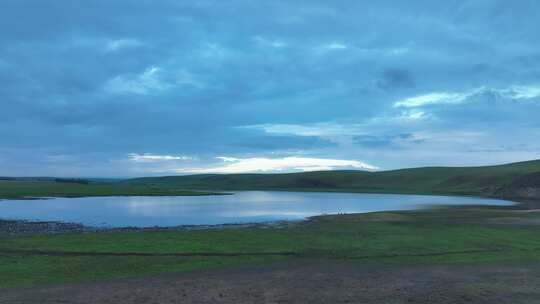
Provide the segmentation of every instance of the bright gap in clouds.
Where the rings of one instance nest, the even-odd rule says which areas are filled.
[[[394,103],[394,108],[404,107],[407,108],[420,107],[439,104],[460,104],[465,102],[476,96],[485,93],[491,93],[496,96],[511,100],[531,99],[540,97],[540,86],[536,85],[527,85],[525,86],[512,86],[501,89],[484,87],[480,87],[464,92],[432,92],[427,94],[406,98],[398,101]]]
[[[128,156],[129,160],[135,162],[157,162],[162,161],[183,160],[189,160],[193,158],[186,156],[161,155],[151,154],[147,153],[141,154],[133,153],[129,153]]]
[[[367,170],[372,171],[380,168],[359,161],[351,160],[328,159],[316,158],[296,157],[274,158],[246,158],[242,159],[229,157],[219,157],[225,164],[204,168],[184,168],[173,170],[178,173],[222,173],[226,174],[231,173],[262,172],[268,172],[315,171],[345,169],[352,169]]]

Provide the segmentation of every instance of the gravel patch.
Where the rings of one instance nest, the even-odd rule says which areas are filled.
[[[154,277],[87,283],[57,285],[41,287],[0,290],[0,304],[40,303],[44,304],[55,303],[92,304],[103,303],[127,304],[144,303],[236,303],[383,303],[395,304],[410,303],[455,303],[490,304],[494,303],[529,304],[540,303],[540,264],[494,266],[490,265],[461,266],[395,265],[381,265],[353,262],[321,260],[294,260],[255,266],[247,266],[225,269],[163,275]]]

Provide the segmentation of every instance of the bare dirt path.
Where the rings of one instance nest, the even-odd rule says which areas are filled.
[[[540,303],[540,264],[494,266],[490,265],[470,266],[402,266],[367,264],[359,262],[349,262],[294,259],[290,261],[263,265],[164,275],[150,278],[127,279],[104,282],[72,284],[0,290],[0,304],[29,303],[113,303],[117,304],[128,303],[320,303],[510,303]]]

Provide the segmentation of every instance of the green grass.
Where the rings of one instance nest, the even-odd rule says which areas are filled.
[[[429,167],[376,172],[356,171],[330,171],[277,174],[230,174],[220,175],[214,174],[139,178],[113,182],[75,179],[33,178],[0,178],[0,198],[18,198],[32,196],[41,197],[46,196],[57,197],[135,195],[196,195],[207,194],[187,190],[272,190],[350,192],[421,194],[443,194],[500,197],[512,199],[540,199],[540,160],[495,166],[477,167]]]
[[[23,257],[0,257],[0,288],[69,282],[94,281],[113,278],[126,278],[144,275],[151,275],[169,272],[187,271],[252,263],[272,260],[271,257],[229,257],[225,258],[175,257],[162,257],[158,258],[142,257],[93,257],[89,256],[77,257],[33,256]],[[278,256],[272,259],[279,260]]]
[[[28,181],[20,180],[0,180],[0,199],[12,199],[32,197],[75,197],[98,196],[162,196],[167,195],[171,196],[182,195],[208,195],[208,192],[199,192],[180,190],[159,188],[141,185],[130,185],[115,183],[94,183],[84,184],[69,182],[57,182],[53,180],[32,180]]]
[[[330,171],[278,174],[243,174],[176,176],[140,178],[124,181],[123,184],[151,186],[165,188],[237,190],[283,190],[314,191],[333,191],[412,194],[449,194],[462,195],[520,197],[519,191],[523,186],[540,188],[540,160],[495,166],[477,167],[429,167],[376,172],[354,171]]]
[[[539,214],[499,209],[473,208],[452,208],[445,210],[439,209],[420,211],[384,212],[372,214],[317,217],[311,221],[281,227],[267,228],[215,229],[191,231],[119,232],[50,235],[0,236],[0,250],[31,250],[96,253],[141,253],[160,254],[183,253],[245,253],[245,256],[182,257],[166,256],[47,256],[22,253],[0,256],[0,287],[59,282],[93,280],[148,275],[159,273],[221,267],[255,262],[259,263],[289,258],[344,259],[361,263],[372,262],[399,263],[454,263],[525,262],[540,261],[540,226],[513,226],[493,225],[492,220],[514,218],[540,219]],[[248,255],[263,252],[295,252],[295,257]]]
[[[7,287],[47,283],[95,280],[219,267],[289,258],[343,259],[360,262],[411,263],[500,263],[540,261],[540,226],[527,224],[517,225],[520,220],[540,221],[540,216],[534,212],[523,212],[502,208],[456,207],[418,211],[388,212],[354,215],[318,217],[310,221],[284,227],[263,228],[219,229],[189,231],[119,232],[24,236],[0,235],[0,287]],[[530,198],[519,196],[523,187],[534,190],[540,188],[540,160],[499,166],[464,168],[421,168],[379,172],[341,171],[277,174],[202,175],[134,179],[121,182],[86,182],[74,180],[0,178],[0,198],[147,195],[200,195],[209,193],[186,191],[185,189],[336,191],[357,192],[445,194]],[[242,253],[247,255],[239,256],[164,256],[173,253],[212,253],[219,254]],[[34,250],[79,253],[75,255],[55,256],[26,252]],[[292,252],[295,256],[257,255],[251,253]],[[127,254],[125,256],[103,255],[97,256],[91,253]],[[135,256],[130,253],[159,254],[152,256]],[[512,225],[496,225],[511,218]],[[540,191],[526,191],[534,194]]]

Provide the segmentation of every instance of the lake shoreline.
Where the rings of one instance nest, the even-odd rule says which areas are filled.
[[[254,228],[286,228],[297,224],[311,221],[327,217],[342,217],[353,216],[372,213],[383,213],[402,212],[407,210],[394,210],[390,211],[381,211],[358,213],[348,213],[328,214],[311,216],[300,220],[281,220],[264,222],[246,223],[230,223],[210,225],[188,225],[166,226],[138,227],[103,227],[89,226],[79,223],[55,221],[43,221],[21,220],[0,219],[0,234],[17,235],[46,234],[83,233],[133,232],[153,232],[176,231],[214,230],[231,229]],[[487,209],[523,211],[534,210],[528,207],[529,203],[515,202],[515,205],[506,206],[490,205],[445,205],[433,206],[439,208],[453,209],[465,207],[475,207]],[[416,210],[427,209],[432,207],[424,207]]]
[[[188,225],[166,226],[138,227],[103,227],[87,226],[79,223],[75,223],[55,221],[40,221],[0,219],[0,234],[16,235],[35,234],[52,234],[75,233],[96,233],[119,232],[141,232],[164,231],[186,231],[201,230],[224,229],[259,228],[278,228],[291,226],[300,222],[309,221],[310,218],[302,220],[286,220],[251,223],[233,223],[210,225]]]
[[[81,198],[104,197],[165,197],[169,196],[173,197],[177,196],[181,197],[186,196],[218,196],[231,195],[235,193],[221,192],[208,192],[195,190],[189,192],[178,194],[173,193],[159,194],[146,193],[144,194],[112,194],[94,195],[82,194],[64,195],[42,196],[24,196],[4,197],[0,197],[0,202],[10,200],[47,200],[59,198]]]
[[[369,263],[430,264],[463,264],[472,265],[490,263],[498,267],[503,263],[537,263],[540,259],[540,238],[538,231],[540,224],[540,210],[531,211],[519,206],[468,205],[444,207],[440,205],[433,208],[315,216],[303,221],[249,225],[225,225],[209,227],[175,227],[167,228],[94,230],[79,232],[84,226],[58,226],[55,233],[32,234],[28,232],[19,234],[0,234],[1,243],[0,254],[4,261],[0,275],[0,289],[27,285],[76,283],[86,287],[88,281],[152,276],[160,273],[189,272],[213,268],[234,269],[254,264],[286,260],[295,263],[316,259],[348,261],[351,266]],[[12,225],[21,224],[38,225],[34,223],[11,221]],[[70,229],[71,233],[61,233],[63,229]],[[54,223],[41,223],[42,228]],[[338,279],[342,274],[338,271]]]
[[[309,216],[303,219],[293,220],[279,220],[260,222],[225,223],[221,224],[192,224],[186,225],[137,227],[133,226],[116,227],[108,226],[95,226],[74,222],[32,220],[0,218],[0,234],[14,235],[35,234],[89,233],[116,232],[138,232],[161,231],[176,231],[222,229],[260,228],[285,227],[302,222],[306,222],[326,216],[332,216],[353,215],[386,212],[404,211],[407,209],[398,209],[394,210],[341,213],[332,213]],[[519,198],[504,198],[514,204],[505,206],[501,205],[478,205],[476,207],[491,209],[518,210],[536,210],[540,209],[540,201],[536,200],[526,200]],[[416,210],[431,208],[457,208],[465,206],[471,207],[477,205],[457,205],[427,205],[419,208]],[[458,198],[500,199],[496,197],[468,196],[452,196]],[[26,197],[25,200],[48,200],[58,198],[56,197]],[[70,198],[93,197],[95,196],[71,196],[62,198]],[[213,195],[234,195],[231,192],[227,193],[221,192]],[[149,195],[161,197],[161,195]],[[0,199],[1,203],[5,199]]]

